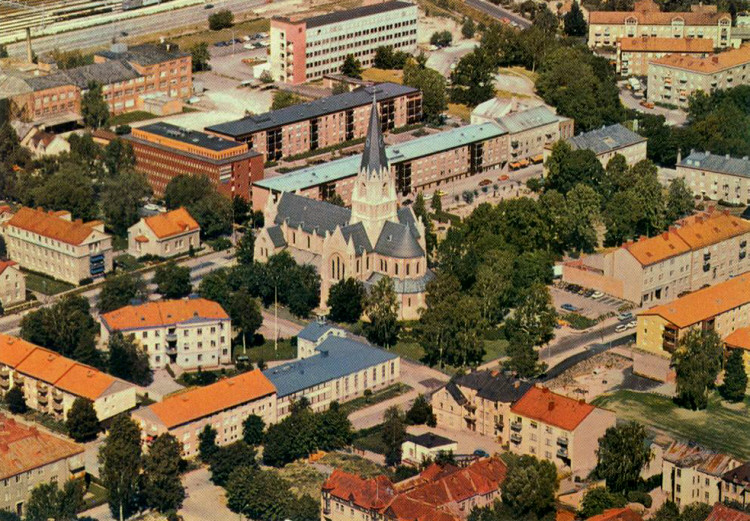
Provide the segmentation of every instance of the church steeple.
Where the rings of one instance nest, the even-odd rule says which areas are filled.
[[[388,163],[385,150],[385,145],[378,113],[376,96],[373,88],[373,97],[367,136],[366,139],[361,162],[360,171],[364,171],[371,175],[378,173],[383,169],[388,167]]]

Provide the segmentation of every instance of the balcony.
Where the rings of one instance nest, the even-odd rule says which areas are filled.
[[[511,422],[510,426],[511,430],[518,432],[521,431],[522,427],[522,426],[521,422]]]
[[[40,394],[44,394],[46,395],[48,391],[48,386],[42,382],[37,382],[37,390]]]
[[[42,405],[47,405],[48,403],[48,398],[45,393],[45,395],[39,395],[37,398],[37,402]]]
[[[55,413],[60,413],[60,415],[63,411],[63,405],[61,401],[59,402],[55,401],[54,403],[53,401],[53,409]]]
[[[58,390],[54,389],[52,393],[53,402],[54,401],[58,403],[62,403],[63,399],[63,393]]]
[[[568,438],[562,437],[558,437],[557,440],[557,444],[561,446],[561,447],[565,447],[567,448],[569,442]]]
[[[177,341],[177,337],[176,333],[168,333],[166,336],[166,341],[169,342],[175,342]]]
[[[522,440],[522,436],[520,434],[516,433],[512,433],[510,437],[511,442],[518,444],[520,444]]]
[[[557,452],[557,457],[565,459],[569,459],[569,455],[568,450],[567,448],[559,448]]]
[[[10,381],[7,379],[0,379],[0,386],[3,390],[7,391],[10,387]]]

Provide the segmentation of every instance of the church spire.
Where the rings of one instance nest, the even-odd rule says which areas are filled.
[[[382,169],[388,169],[388,164],[385,149],[385,145],[381,129],[380,119],[378,115],[378,110],[375,91],[375,87],[373,87],[373,99],[368,130],[361,161],[360,172],[364,171],[368,176],[376,175],[380,173]]]

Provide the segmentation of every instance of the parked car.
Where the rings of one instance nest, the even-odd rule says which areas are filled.
[[[439,189],[439,190],[436,191],[435,195],[439,196],[437,197],[442,197],[448,194],[444,191]]]
[[[504,175],[499,176],[498,180],[501,181],[505,181],[509,180],[509,176],[506,174],[502,174]]]
[[[479,186],[482,187],[489,185],[493,182],[492,181],[488,179],[484,179],[479,182]]]
[[[621,333],[626,331],[628,328],[627,324],[620,324],[615,328],[615,332],[617,333]]]
[[[635,328],[637,327],[637,323],[636,321],[632,321],[627,324],[627,328]]]
[[[206,4],[204,7],[204,9],[211,9],[215,6],[212,4]]]
[[[595,290],[591,289],[589,289],[585,291],[584,294],[585,297],[592,297],[595,292]]]
[[[592,299],[597,300],[603,297],[604,296],[603,292],[599,291],[595,291],[591,297]]]
[[[565,310],[571,312],[575,312],[579,310],[580,309],[573,305],[568,303],[565,303],[560,306],[563,310]]]
[[[628,322],[632,320],[634,315],[630,312],[625,312],[617,315],[618,320],[621,322]]]
[[[479,457],[481,458],[485,458],[491,456],[485,450],[481,449],[476,449],[473,453],[474,455]]]
[[[654,103],[644,100],[640,102],[640,105],[646,108],[651,109],[655,108],[655,107]]]

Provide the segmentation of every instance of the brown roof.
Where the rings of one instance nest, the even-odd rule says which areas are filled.
[[[172,211],[144,218],[145,223],[154,233],[157,237],[161,239],[200,229],[199,225],[192,217],[185,208],[179,208]]]
[[[733,509],[721,503],[716,503],[713,508],[706,521],[750,521],[750,513],[748,513]]]
[[[691,251],[689,246],[672,230],[654,237],[648,238],[643,237],[637,241],[633,242],[627,242],[623,246],[641,265],[646,266],[657,263],[675,256],[687,253]]]
[[[677,53],[713,53],[713,43],[711,39],[695,38],[683,38],[651,37],[646,35],[639,37],[624,37],[619,40],[619,45],[622,51],[631,52],[654,52]]]
[[[4,479],[83,453],[84,447],[56,436],[40,431],[35,427],[21,423],[12,418],[0,412],[0,479]]]
[[[12,226],[72,245],[80,245],[89,237],[94,230],[87,223],[83,223],[79,220],[75,221],[69,221],[39,209],[35,209],[23,207],[7,222],[6,226]]]
[[[578,400],[555,393],[544,387],[534,386],[510,408],[513,413],[570,431],[574,430],[596,407],[582,400]]]
[[[205,319],[228,320],[229,316],[220,305],[216,302],[201,298],[190,299],[172,300],[149,302],[137,305],[130,305],[101,315],[101,320],[110,331],[119,330],[123,331],[171,325],[197,319]]]
[[[745,463],[726,472],[722,477],[723,480],[734,484],[743,485],[746,487],[750,487],[750,461]]]
[[[711,451],[692,443],[673,442],[664,452],[663,458],[681,468],[696,468],[699,472],[716,476],[721,476],[729,470],[737,466],[738,462],[728,455]]]
[[[750,45],[745,45],[739,48],[705,57],[688,56],[677,54],[670,54],[650,61],[649,64],[662,65],[677,68],[697,73],[710,74],[732,68],[750,62]]]
[[[636,2],[634,11],[592,11],[589,15],[589,25],[621,25],[631,18],[636,20],[638,24],[649,25],[671,25],[674,20],[682,20],[685,26],[716,26],[723,19],[731,20],[731,16],[727,13],[718,13],[715,6],[692,6],[691,12],[661,12],[657,4],[650,0]]]
[[[598,515],[588,518],[587,521],[643,521],[643,517],[639,514],[629,508],[612,508],[614,509],[609,509]]]

